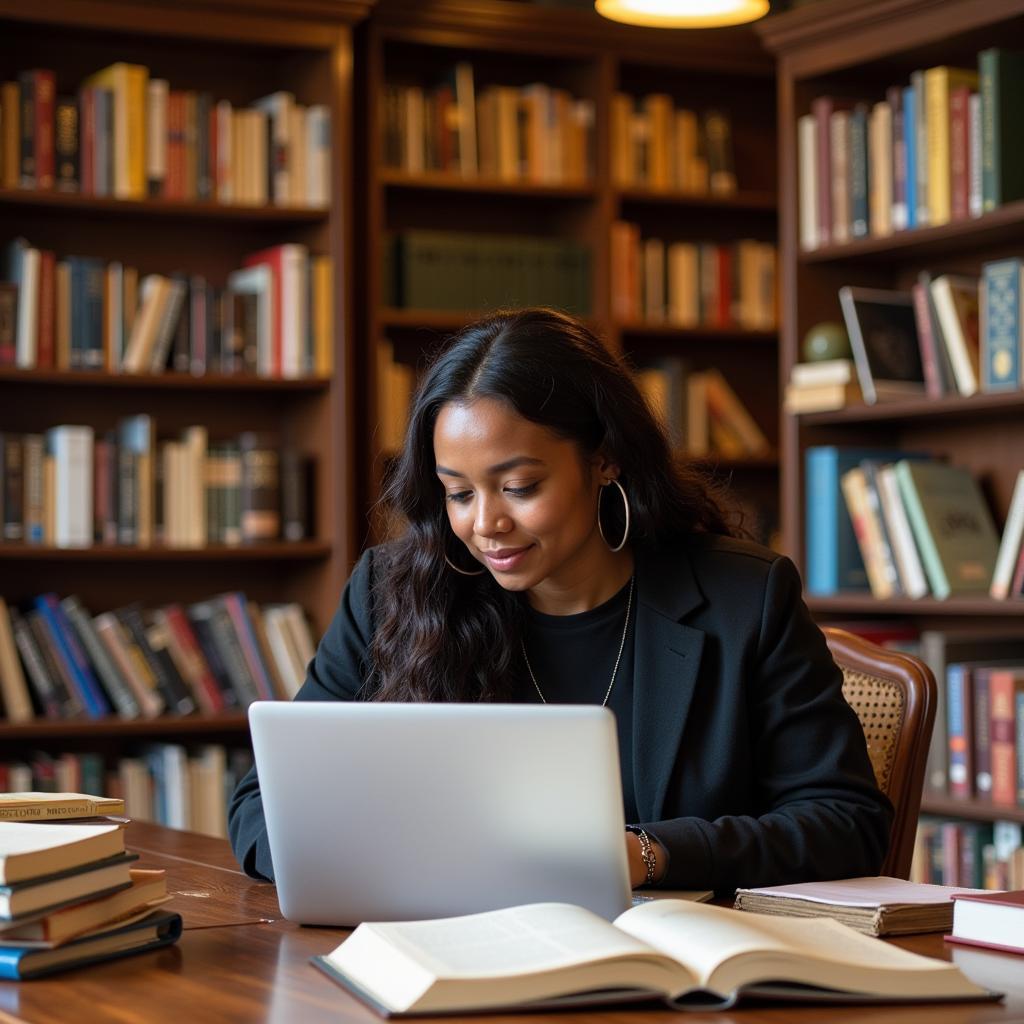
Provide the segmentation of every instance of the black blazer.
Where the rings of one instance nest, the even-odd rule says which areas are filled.
[[[635,797],[643,825],[670,853],[662,887],[728,890],[740,887],[877,874],[888,846],[892,806],[876,787],[860,722],[841,694],[841,676],[802,600],[799,576],[788,558],[748,542],[703,535],[690,538],[671,551],[637,556],[637,602],[634,655],[633,744]],[[370,599],[375,551],[371,548],[358,562],[296,700],[357,700],[367,672],[367,649],[373,630]],[[242,779],[229,804],[229,833],[235,853],[247,874],[273,879],[256,770]]]

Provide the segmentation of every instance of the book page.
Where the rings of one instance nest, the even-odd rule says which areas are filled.
[[[818,985],[835,984],[828,966],[833,965],[844,973],[857,968],[879,972],[887,970],[942,973],[950,971],[948,963],[919,956],[856,932],[832,920],[780,918],[731,910],[695,903],[662,901],[631,908],[615,920],[617,927],[687,966],[702,984],[707,984],[718,967],[730,960],[753,954],[778,966],[780,962],[810,961],[816,965]]]
[[[595,960],[622,956],[651,955],[653,951],[637,939],[625,934],[602,918],[582,908],[565,904],[533,904],[472,915],[434,920],[366,925],[409,958],[437,976],[446,978],[499,977],[541,971],[551,971]]]
[[[949,900],[954,893],[977,893],[985,890],[915,883],[890,877],[863,877],[836,881],[806,883],[738,890],[739,892],[788,899],[798,899],[837,906],[874,908],[882,906],[939,904]]]

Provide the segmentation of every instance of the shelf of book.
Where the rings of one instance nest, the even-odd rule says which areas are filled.
[[[1024,807],[1007,807],[995,805],[989,802],[944,799],[926,793],[922,799],[921,813],[946,818],[959,818],[984,822],[996,820],[1024,823]]]
[[[956,787],[983,794],[987,781],[966,758],[995,712],[979,700],[968,663],[988,666],[998,645],[1015,673],[1024,644],[1024,599],[992,599],[995,557],[1024,459],[1024,392],[1014,378],[998,381],[985,357],[986,317],[977,331],[968,305],[956,305],[994,262],[1022,256],[1024,195],[1015,184],[1022,168],[1016,128],[991,117],[996,90],[1006,111],[1018,110],[1022,98],[1012,73],[1024,28],[1024,0],[861,0],[824,0],[764,21],[757,31],[778,60],[780,175],[780,379],[791,382],[818,325],[845,324],[895,351],[895,316],[870,323],[871,310],[910,308],[913,330],[903,329],[904,353],[921,356],[920,395],[812,413],[783,414],[780,424],[782,547],[796,561],[811,591],[807,604],[817,621],[836,623],[919,654],[933,667],[940,694],[922,813],[987,823],[1024,822],[1024,811],[988,802],[931,796]],[[974,386],[962,365],[947,376],[960,335],[977,358]],[[871,595],[875,593],[949,593],[948,598]],[[853,374],[851,391],[835,404],[854,401],[863,383]],[[1005,560],[1015,593],[1019,592],[1014,560]],[[956,715],[976,716],[965,736]],[[1020,333],[1007,354],[1022,353]]]
[[[989,618],[1001,617],[1024,618],[1024,600],[995,600],[985,596],[970,596],[952,597],[942,600],[926,597],[918,599],[902,598],[879,599],[866,592],[862,593],[842,593],[826,596],[809,596],[806,603],[812,612],[830,616],[856,614],[882,615]]]
[[[801,263],[807,265],[834,263],[868,258],[883,261],[923,260],[1018,242],[1024,229],[1024,200],[1016,200],[973,218],[956,220],[937,226],[916,228],[883,236],[860,238],[839,244],[834,244],[800,252],[798,258]]]
[[[404,430],[408,393],[426,352],[477,316],[473,312],[417,310],[416,293],[465,290],[464,307],[488,309],[525,304],[554,305],[581,314],[610,347],[635,362],[658,360],[681,338],[707,347],[694,371],[715,364],[775,444],[775,333],[712,328],[687,335],[659,324],[616,324],[612,240],[620,216],[635,222],[643,238],[664,242],[662,288],[667,309],[672,288],[696,292],[695,275],[669,283],[669,250],[675,242],[722,262],[719,274],[705,274],[702,321],[726,323],[732,274],[739,292],[740,240],[774,243],[776,207],[771,65],[758,54],[750,28],[678,36],[613,24],[592,12],[531,5],[528,13],[504,2],[447,0],[427,5],[397,0],[375,7],[364,38],[362,174],[368,200],[362,208],[363,256],[359,293],[367,300],[360,331],[371,343],[361,362],[371,386],[366,401],[361,501],[370,508],[378,498],[386,459]],[[458,251],[478,268],[479,289],[448,271],[436,288],[426,283],[432,267]],[[442,231],[454,237],[449,253],[427,251]],[[760,485],[756,502],[773,506],[776,498]],[[741,475],[757,465],[720,459]],[[516,269],[493,271],[491,260]],[[509,114],[519,109],[519,129]]]
[[[596,185],[589,184],[548,184],[485,178],[474,176],[464,177],[445,172],[426,172],[414,174],[391,168],[383,168],[380,181],[385,188],[394,189],[453,191],[468,195],[474,194],[493,195],[505,197],[521,197],[525,199],[593,200],[597,193]]]
[[[799,414],[799,421],[806,426],[823,426],[878,422],[898,422],[919,420],[1014,415],[1024,408],[1024,390],[996,393],[980,393],[968,396],[948,395],[937,398],[927,398],[923,395],[910,398],[882,402],[874,405],[854,404],[838,410]]]
[[[1,338],[0,379],[5,451],[44,453],[47,440],[89,430],[96,449],[73,467],[79,498],[91,468],[103,467],[102,515],[90,521],[84,547],[37,546],[16,541],[32,534],[6,501],[0,589],[20,638],[14,659],[41,654],[28,671],[31,721],[0,724],[2,742],[21,763],[0,765],[3,785],[41,789],[35,763],[91,758],[90,786],[101,788],[118,766],[166,740],[193,750],[223,744],[233,779],[246,767],[234,757],[249,745],[244,712],[214,713],[216,708],[243,706],[254,694],[240,694],[242,677],[263,667],[289,685],[262,687],[261,697],[288,697],[306,668],[287,619],[317,638],[327,626],[356,555],[358,527],[354,495],[353,214],[353,26],[368,14],[372,0],[263,0],[256,5],[190,0],[187,18],[172,5],[129,0],[32,5],[0,0],[0,34],[7,59],[1,80],[4,128],[18,127],[20,99],[46,96],[40,83],[52,83],[56,106],[40,105],[31,124],[65,128],[57,143],[76,158],[56,165],[53,185],[20,160],[33,135],[4,135],[0,179],[1,249],[13,258],[33,249],[40,299],[37,323]],[[113,637],[137,623],[125,659],[107,667],[99,686],[116,690],[116,677],[145,684],[133,692],[143,708],[147,674],[160,685],[189,666],[181,636],[177,658],[163,645],[171,617],[209,605],[236,612],[230,630],[221,615],[221,643],[243,643],[246,669],[237,679],[217,676],[224,700],[191,675],[185,684],[202,713],[151,717],[155,696],[138,718],[83,720],[62,697],[82,685],[86,667],[66,661],[74,635],[59,621],[36,631],[49,594],[79,606],[73,629]],[[192,531],[220,539],[240,481],[213,477],[241,453],[245,431],[263,435],[251,461],[267,502],[262,527],[247,531],[254,543],[180,547],[109,544],[111,538],[132,541],[145,521],[159,540]],[[127,343],[147,298],[145,280],[168,290],[158,323],[161,339],[172,330],[179,359],[139,358],[140,367],[176,366],[176,372],[115,373],[98,367],[129,366]],[[288,256],[297,303],[286,313],[293,363],[286,360],[283,324],[261,333]],[[139,111],[157,130],[129,134],[119,122],[67,121],[67,114],[130,103]],[[306,150],[271,149],[270,125],[288,120],[307,142]],[[294,468],[301,528],[287,530],[283,481]],[[121,426],[144,420],[148,447],[133,449]],[[72,500],[70,484],[57,495],[53,511],[93,507]],[[308,293],[329,297],[325,304],[298,309]],[[128,74],[147,83],[139,95],[122,84]],[[173,462],[173,481],[171,502],[160,480]],[[229,153],[245,118],[252,131]],[[185,124],[162,118],[183,104]],[[188,709],[160,691],[161,707]],[[108,484],[131,478],[134,490]],[[103,661],[101,647],[85,652]]]
[[[738,327],[725,327],[703,326],[688,327],[662,322],[632,321],[618,321],[614,327],[624,336],[641,341],[645,339],[669,339],[687,343],[712,342],[729,342],[776,345],[778,337],[777,332],[773,330],[761,330]]]
[[[187,561],[196,562],[315,561],[329,558],[333,547],[327,542],[311,540],[231,545],[211,545],[196,547],[149,546],[96,544],[90,547],[66,548],[29,544],[0,544],[0,560],[55,562],[150,562]]]
[[[187,716],[162,715],[156,718],[79,720],[57,721],[48,719],[16,724],[0,721],[0,741],[10,742],[31,740],[106,739],[145,737],[201,738],[205,735],[222,734],[236,734],[241,738],[248,737],[248,718],[242,711],[214,714],[199,714]]]
[[[772,212],[777,211],[777,198],[775,193],[770,191],[742,190],[724,194],[690,192],[667,189],[658,191],[635,188],[618,188],[614,194],[624,204],[658,205],[729,211]]]
[[[134,200],[40,189],[22,189],[0,188],[0,208],[7,206],[58,210],[63,214],[79,212],[90,214],[114,215],[139,220],[150,218],[178,218],[188,220],[207,220],[268,225],[313,224],[325,221],[329,216],[329,210],[324,208],[270,205],[235,205],[213,202],[192,202],[155,198]]]
[[[284,378],[242,374],[205,373],[200,375],[173,372],[153,373],[122,373],[86,370],[21,369],[4,365],[0,370],[0,383],[8,381],[27,386],[53,386],[89,389],[117,388],[137,390],[153,389],[208,390],[298,393],[327,391],[331,386],[329,379],[322,377]]]

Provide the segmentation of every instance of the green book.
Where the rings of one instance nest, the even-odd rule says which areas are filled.
[[[995,566],[999,541],[991,515],[975,479],[967,470],[944,463],[904,459],[894,464],[900,492],[933,594],[943,600],[951,595],[987,593]]]
[[[1024,198],[1024,138],[1020,130],[1018,111],[1024,100],[1024,53],[992,48],[978,54],[978,66],[982,113],[982,183],[983,211],[990,211],[1007,202]]]

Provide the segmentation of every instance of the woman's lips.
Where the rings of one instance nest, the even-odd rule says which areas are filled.
[[[529,545],[523,547],[499,549],[494,551],[481,551],[488,565],[498,571],[509,571],[515,569],[521,563],[533,546]]]

